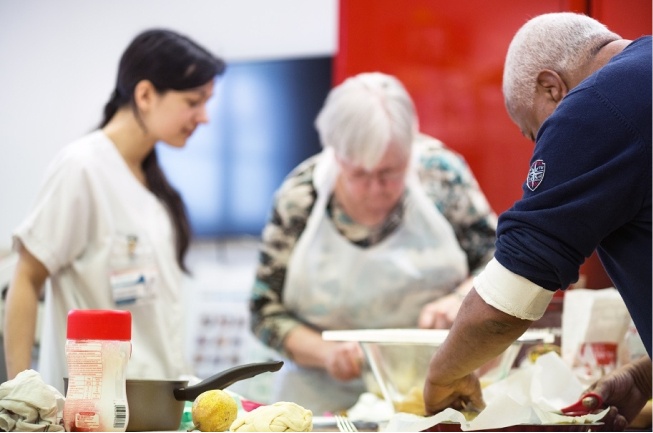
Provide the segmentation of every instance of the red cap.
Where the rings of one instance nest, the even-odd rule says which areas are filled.
[[[67,339],[76,340],[131,340],[131,314],[129,311],[117,310],[71,310],[68,314]]]

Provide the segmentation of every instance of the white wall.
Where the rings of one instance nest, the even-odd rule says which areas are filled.
[[[0,0],[0,168],[0,254],[11,246],[11,232],[27,214],[36,196],[43,171],[56,152],[67,143],[95,127],[100,119],[102,108],[113,88],[119,55],[135,34],[148,27],[161,26],[172,28],[190,36],[227,61],[270,59],[335,54],[337,40],[337,0],[19,0]]]

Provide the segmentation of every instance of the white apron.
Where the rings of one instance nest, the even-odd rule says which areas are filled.
[[[397,230],[377,245],[365,248],[353,244],[341,235],[328,217],[326,209],[333,190],[339,169],[332,150],[324,151],[315,168],[314,183],[317,193],[317,198],[304,231],[298,240],[290,259],[283,294],[283,304],[301,319],[319,329],[416,328],[419,314],[424,305],[451,292],[468,274],[466,255],[460,247],[450,224],[427,197],[420,184],[414,168],[409,169],[406,182],[407,195],[404,218]],[[361,380],[344,383],[329,377],[325,371],[299,367],[289,361],[276,376],[277,380],[275,401],[293,401],[311,410],[319,416],[322,412],[350,408],[365,389]]]

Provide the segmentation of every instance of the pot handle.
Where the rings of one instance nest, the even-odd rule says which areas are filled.
[[[223,389],[241,380],[253,377],[261,373],[278,371],[283,365],[284,361],[268,361],[264,362],[252,363],[233,367],[210,377],[195,385],[182,388],[173,389],[174,398],[179,401],[193,401],[202,393],[209,390],[218,389]]]

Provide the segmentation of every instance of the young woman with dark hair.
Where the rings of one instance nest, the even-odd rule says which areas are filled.
[[[170,379],[189,373],[183,354],[183,313],[181,279],[185,266],[183,260],[190,241],[190,228],[181,197],[168,181],[157,160],[156,144],[160,142],[181,149],[199,125],[207,122],[206,104],[213,93],[214,81],[225,69],[225,63],[187,37],[166,29],[152,29],[139,34],[124,51],[119,64],[116,86],[104,110],[104,116],[99,128],[62,149],[48,169],[35,207],[14,233],[14,246],[20,255],[7,297],[4,336],[7,371],[9,378],[30,367],[35,332],[38,301],[45,287],[45,303],[38,369],[46,382],[62,390],[66,370],[65,349],[67,314],[72,309],[126,309],[132,313],[132,355],[128,365],[128,377]]]

